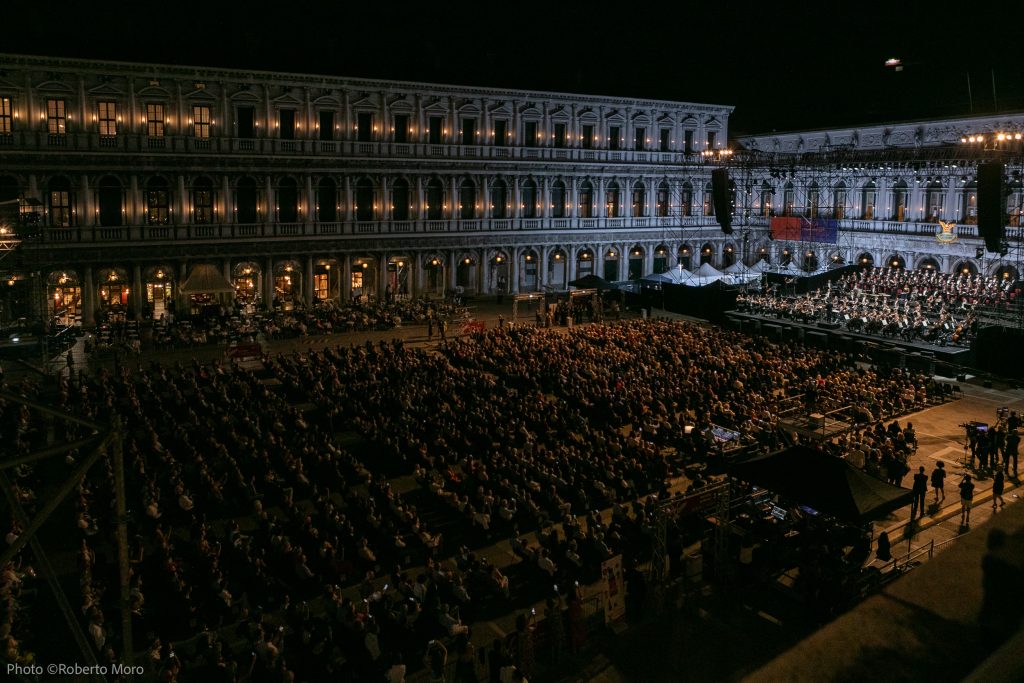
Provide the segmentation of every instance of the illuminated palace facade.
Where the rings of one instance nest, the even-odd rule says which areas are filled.
[[[985,274],[1011,278],[1019,277],[1022,257],[1020,224],[1024,209],[1022,170],[1024,158],[1024,114],[997,115],[736,137],[735,143],[746,162],[731,169],[732,177],[747,190],[736,197],[753,224],[764,225],[776,216],[802,216],[838,220],[839,242],[833,245],[776,241],[758,246],[758,254],[774,262],[791,261],[797,268],[812,269],[828,260],[879,266],[933,269],[944,272]],[[1005,212],[1006,240],[1000,252],[986,252],[978,231],[978,163],[1000,161],[1006,165],[1002,187]]]
[[[355,296],[436,295],[460,286],[467,293],[514,293],[566,288],[568,282],[590,273],[620,281],[702,258],[721,265],[741,256],[737,235],[724,236],[711,214],[710,171],[727,142],[729,106],[204,68],[0,55],[0,202],[18,200],[22,220],[38,224],[16,258],[0,263],[9,287],[34,278],[52,313],[89,325],[104,308],[115,307],[137,317],[161,312],[172,298],[183,304],[178,289],[198,264],[213,264],[233,286],[237,297],[247,303],[346,301]]]

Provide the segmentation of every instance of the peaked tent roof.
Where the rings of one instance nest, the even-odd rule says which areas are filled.
[[[796,447],[733,464],[730,474],[750,483],[760,486],[824,513],[852,523],[860,523],[878,518],[911,502],[912,492],[875,478],[855,468],[845,460],[802,446]]]
[[[610,290],[615,288],[611,283],[598,276],[592,274],[569,282],[568,285],[582,289],[587,289]]]
[[[738,260],[729,266],[724,268],[722,272],[729,274],[744,274],[750,272],[750,268],[743,263],[744,262]]]
[[[716,269],[709,263],[704,263],[693,273],[699,277],[712,277],[721,276],[722,272]]]
[[[193,267],[189,276],[180,288],[180,292],[184,294],[213,293],[230,293],[235,291],[233,285],[228,281],[217,267],[211,264],[198,264]]]

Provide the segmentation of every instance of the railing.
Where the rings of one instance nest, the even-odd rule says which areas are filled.
[[[532,147],[441,144],[421,142],[363,141],[329,141],[313,139],[284,140],[270,137],[250,138],[217,137],[197,138],[192,135],[166,135],[151,138],[146,132],[119,132],[112,136],[101,136],[93,132],[71,133],[51,135],[44,131],[18,130],[9,135],[0,136],[0,145],[32,149],[56,146],[82,151],[117,148],[137,152],[164,152],[171,153],[214,152],[224,154],[236,153],[330,155],[464,158],[471,159],[514,159],[604,163],[611,162],[632,163],[693,164],[702,163],[701,156],[682,152],[655,152],[640,150],[615,150],[572,147]]]
[[[501,218],[388,220],[272,223],[218,223],[163,225],[138,224],[115,226],[46,227],[42,232],[42,243],[53,244],[80,242],[179,241],[225,239],[243,240],[329,236],[406,234],[425,233],[435,234],[469,232],[503,232],[555,230],[661,230],[651,218],[568,218]],[[713,218],[708,217],[703,225],[713,225]]]

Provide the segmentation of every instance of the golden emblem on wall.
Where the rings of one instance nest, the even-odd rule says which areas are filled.
[[[936,238],[938,242],[945,244],[950,244],[956,242],[958,238],[955,232],[956,224],[955,222],[947,222],[939,220],[938,221],[940,228],[936,233]]]

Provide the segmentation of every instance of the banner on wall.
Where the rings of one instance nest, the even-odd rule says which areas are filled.
[[[804,217],[772,217],[770,225],[772,238],[776,240],[782,240],[806,242],[833,243],[838,242],[838,221],[834,219],[808,219]]]
[[[602,568],[605,622],[610,623],[625,617],[625,585],[622,570],[622,558],[621,554],[602,562]]]

